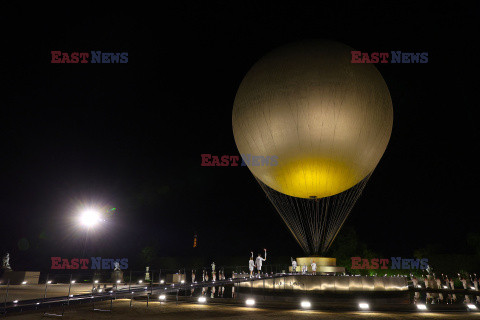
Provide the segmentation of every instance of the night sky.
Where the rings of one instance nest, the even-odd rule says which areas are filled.
[[[479,6],[441,0],[429,5],[412,1],[329,4],[292,2],[288,5],[239,2],[235,5],[218,0],[207,5],[195,2],[151,8],[147,6],[123,11],[62,11],[45,16],[5,10],[0,13],[3,49],[1,54],[2,86],[0,113],[0,213],[0,252],[12,252],[12,267],[35,269],[49,266],[50,256],[76,257],[81,255],[85,233],[74,227],[74,219],[80,204],[95,204],[119,208],[105,226],[88,237],[87,255],[136,259],[141,249],[148,245],[156,245],[161,256],[182,256],[200,254],[211,257],[244,255],[267,248],[271,255],[302,256],[301,250],[253,177],[246,167],[202,167],[200,153],[239,155],[233,137],[231,119],[234,97],[242,78],[253,64],[272,49],[289,42],[312,38],[337,40],[363,52],[428,52],[428,64],[376,64],[391,92],[394,111],[393,133],[386,152],[347,221],[370,248],[387,257],[394,255],[412,256],[414,249],[433,243],[445,246],[446,250],[462,250],[465,234],[480,231],[477,203],[479,191],[477,158],[479,153],[478,98]],[[50,64],[52,50],[71,52],[128,52],[128,64]],[[194,232],[198,234],[199,252],[191,253]]]

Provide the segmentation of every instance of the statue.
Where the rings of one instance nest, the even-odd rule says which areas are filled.
[[[429,264],[428,266],[427,264],[427,266],[426,270],[429,276],[432,272],[433,267],[432,269]]]
[[[150,277],[149,268],[147,265],[146,270],[145,277],[145,281],[150,281]]]
[[[5,253],[7,254],[3,256],[2,261],[2,269],[8,271],[12,271],[12,269],[9,263],[10,258],[9,253]]]
[[[112,273],[112,279],[116,284],[124,282],[123,275],[123,271],[121,270],[119,261],[114,261],[113,263],[114,269]]]

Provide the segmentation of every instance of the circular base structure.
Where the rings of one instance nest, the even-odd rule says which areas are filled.
[[[304,274],[287,274],[265,279],[253,279],[247,282],[240,282],[237,286],[243,288],[247,288],[248,290],[259,289],[260,294],[264,294],[262,290],[272,290],[272,295],[276,295],[283,291],[287,295],[293,292],[299,292],[303,293],[307,292],[316,293],[343,293],[356,292],[360,294],[364,294],[370,292],[384,292],[389,291],[400,292],[409,292],[407,277],[366,276],[321,275]]]

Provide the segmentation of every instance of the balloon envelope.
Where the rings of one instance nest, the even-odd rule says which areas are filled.
[[[235,99],[232,118],[233,131],[237,147],[242,156],[278,157],[278,165],[258,165],[247,164],[253,175],[269,187],[284,194],[301,198],[321,198],[338,194],[354,186],[371,173],[377,165],[387,146],[391,133],[393,121],[393,109],[388,87],[374,65],[351,63],[351,48],[343,44],[329,41],[309,41],[284,46],[269,53],[254,65],[244,78],[239,88]]]

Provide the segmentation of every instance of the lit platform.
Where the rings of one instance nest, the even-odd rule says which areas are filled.
[[[250,288],[278,290],[292,290],[315,291],[337,291],[341,292],[358,291],[408,291],[407,278],[403,277],[388,277],[366,276],[330,276],[291,274],[287,274],[282,277],[269,278],[250,281],[237,284],[239,287]]]

